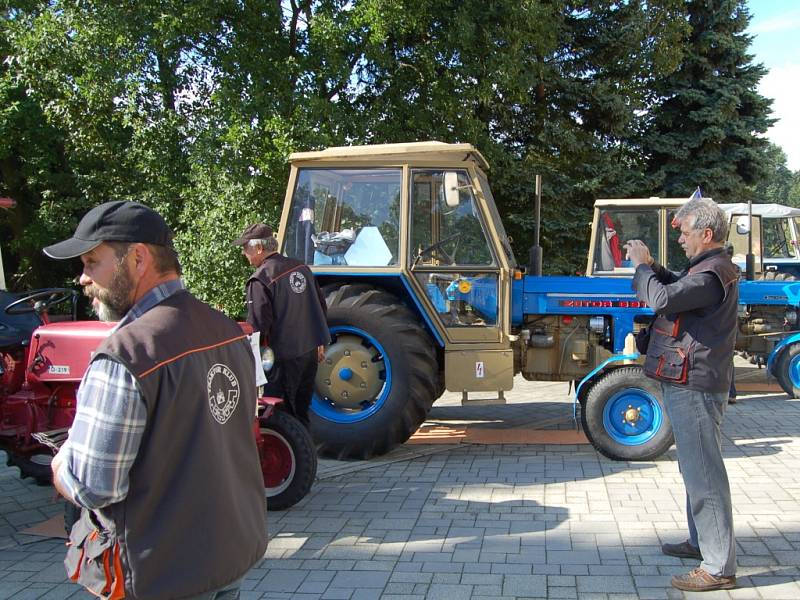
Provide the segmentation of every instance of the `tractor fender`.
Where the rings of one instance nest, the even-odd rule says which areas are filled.
[[[371,286],[394,296],[404,303],[422,322],[426,331],[434,340],[439,348],[444,349],[445,342],[434,324],[431,316],[409,281],[407,275],[400,273],[372,273],[366,274],[354,272],[332,272],[316,268],[311,269],[324,293],[327,288],[335,288],[350,284],[363,284]]]
[[[577,424],[577,409],[583,389],[587,389],[594,380],[605,371],[607,366],[616,363],[624,361],[636,360],[641,356],[637,351],[629,354],[621,354],[613,356],[604,361],[589,373],[576,385],[573,406],[573,419]],[[622,365],[613,365],[617,367]]]
[[[774,347],[769,356],[767,362],[767,372],[771,375],[776,376],[773,369],[781,354],[787,347],[796,342],[800,341],[800,331],[784,338]]]

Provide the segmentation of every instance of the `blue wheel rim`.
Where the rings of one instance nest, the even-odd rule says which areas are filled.
[[[603,422],[606,433],[617,443],[628,446],[637,446],[649,442],[659,431],[663,425],[664,417],[663,410],[657,399],[651,394],[643,389],[632,387],[620,391],[614,394],[606,403],[603,410]]]
[[[343,409],[339,407],[330,399],[319,393],[316,385],[312,399],[311,408],[315,414],[324,419],[335,423],[348,424],[359,422],[371,417],[382,409],[392,389],[392,370],[390,360],[383,346],[371,335],[359,328],[348,326],[336,326],[330,328],[331,336],[334,341],[342,333],[357,336],[363,346],[373,349],[377,352],[377,356],[383,364],[383,368],[379,376],[384,383],[379,392],[371,402],[362,404],[359,409]],[[341,369],[335,368],[334,370],[342,381],[349,381],[352,376],[350,369]]]

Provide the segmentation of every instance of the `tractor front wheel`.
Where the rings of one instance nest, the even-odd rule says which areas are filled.
[[[407,440],[424,421],[440,389],[439,368],[432,339],[425,331],[416,316],[394,296],[364,284],[350,284],[327,288],[328,319],[332,340],[316,376],[311,418],[313,438],[322,454],[336,458],[364,459],[383,454]]]
[[[582,403],[581,418],[584,431],[592,444],[602,455],[615,460],[635,461],[655,459],[669,449],[674,440],[669,419],[666,413],[660,385],[645,376],[641,367],[632,366],[620,368],[607,372],[592,386]]]
[[[774,370],[775,377],[783,390],[788,394],[790,398],[800,398],[800,343],[792,343],[782,351]]]
[[[259,418],[261,437],[259,447],[261,464],[268,510],[281,510],[289,508],[301,500],[310,490],[316,475],[317,467],[317,458],[313,442],[308,432],[296,418],[284,411],[276,409],[267,417]]]

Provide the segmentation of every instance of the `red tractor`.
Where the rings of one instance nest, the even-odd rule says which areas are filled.
[[[72,289],[48,288],[21,295],[0,290],[0,448],[8,454],[8,465],[17,465],[23,478],[30,477],[43,484],[51,482],[50,464],[53,452],[64,440],[75,415],[77,388],[94,350],[112,329],[113,323],[75,320],[79,293]],[[292,506],[307,494],[316,475],[317,461],[313,441],[303,426],[293,417],[279,408],[280,399],[261,397],[259,401],[259,414],[254,430],[261,459],[268,509],[279,510]],[[65,314],[50,316],[56,306],[72,308]]]

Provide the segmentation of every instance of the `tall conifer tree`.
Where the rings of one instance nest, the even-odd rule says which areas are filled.
[[[760,64],[752,64],[753,56],[747,52],[752,38],[744,33],[750,19],[745,0],[688,0],[686,7],[691,30],[685,46],[685,55],[678,70],[656,81],[657,105],[651,112],[651,122],[644,137],[652,192],[665,196],[688,196],[699,184],[704,193],[720,201],[745,200],[753,188],[768,175],[767,140],[757,135],[765,132],[773,121],[769,118],[771,101],[758,94],[757,86],[766,69]]]

